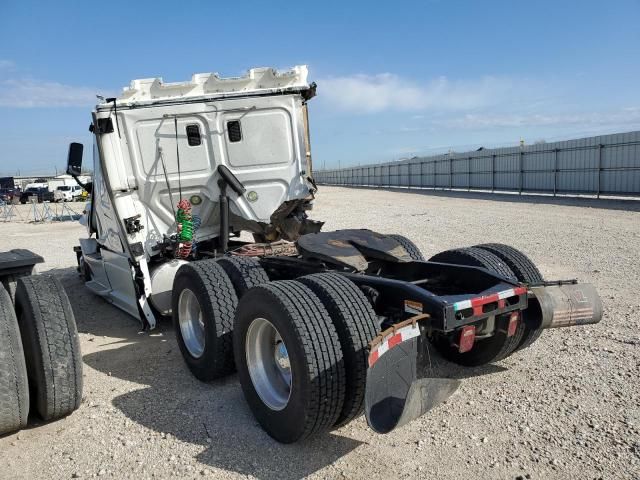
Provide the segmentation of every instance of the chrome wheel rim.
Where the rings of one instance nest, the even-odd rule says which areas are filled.
[[[196,358],[200,358],[204,354],[205,340],[205,330],[202,310],[195,294],[189,289],[184,289],[180,295],[178,303],[178,319],[183,342],[190,355]]]
[[[270,409],[278,411],[284,409],[287,405],[291,394],[292,374],[287,348],[280,334],[273,324],[264,318],[255,318],[247,330],[245,345],[247,366],[254,388],[261,399]]]

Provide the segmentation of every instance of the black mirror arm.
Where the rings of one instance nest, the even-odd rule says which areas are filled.
[[[69,173],[79,186],[80,186],[89,193],[91,193],[92,185],[93,182],[82,183],[84,182],[80,181],[79,176],[73,173],[69,172]]]

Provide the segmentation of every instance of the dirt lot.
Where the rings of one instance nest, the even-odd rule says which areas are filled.
[[[567,200],[415,193],[322,187],[312,216],[326,221],[325,230],[366,226],[382,232],[401,233],[415,240],[427,256],[447,248],[491,241],[508,243],[527,251],[548,279],[574,277],[597,285],[607,313],[598,326],[549,331],[531,348],[487,368],[461,369],[445,363],[450,375],[464,379],[461,389],[443,405],[413,423],[383,437],[370,432],[362,418],[335,432],[302,444],[283,446],[271,440],[258,426],[245,403],[235,376],[210,384],[200,383],[189,374],[181,359],[171,326],[165,322],[153,334],[139,333],[136,321],[88,292],[77,277],[72,247],[85,230],[75,222],[37,224],[3,223],[0,250],[22,247],[31,249],[47,258],[40,271],[50,270],[61,277],[71,299],[79,326],[85,369],[84,399],[80,410],[62,421],[40,426],[34,418],[31,429],[0,438],[0,478],[44,479],[101,477],[108,478],[257,478],[261,479],[336,478],[534,478],[640,478],[640,334],[638,321],[640,272],[640,204],[609,201]]]

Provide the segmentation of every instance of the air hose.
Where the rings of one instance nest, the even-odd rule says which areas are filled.
[[[200,224],[200,218],[192,214],[192,207],[190,201],[183,199],[178,202],[176,215],[177,233],[178,244],[175,253],[176,258],[180,258],[184,259],[188,258],[195,249],[195,233]]]

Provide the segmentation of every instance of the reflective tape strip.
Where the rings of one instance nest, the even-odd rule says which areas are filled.
[[[527,289],[524,287],[515,287],[517,288],[510,289],[486,296],[482,297],[478,297],[454,303],[453,305],[454,311],[464,310],[469,308],[476,307],[489,303],[504,300],[508,298],[526,293]],[[478,310],[474,309],[474,315],[478,315],[482,313]]]
[[[509,289],[511,290],[508,290],[500,292],[497,294],[499,299],[505,299],[507,298],[515,295],[515,293],[514,289]]]
[[[403,342],[420,335],[420,330],[417,324],[415,325],[407,325],[397,330],[388,336],[373,349],[370,354],[368,359],[369,367],[372,367],[381,356],[397,345]]]
[[[454,309],[455,311],[467,309],[472,307],[472,303],[471,300],[466,300],[464,301],[458,302],[454,304]]]

